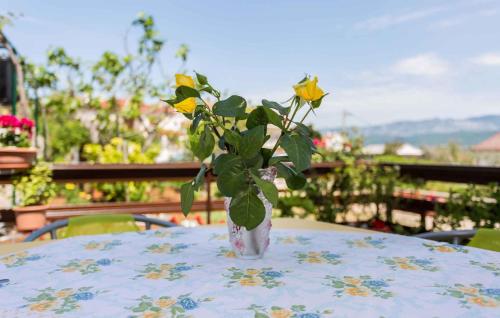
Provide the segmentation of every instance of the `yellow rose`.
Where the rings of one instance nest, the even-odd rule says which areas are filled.
[[[186,86],[192,88],[196,87],[195,86],[195,84],[193,78],[190,76],[182,74],[177,74],[175,75],[176,81],[176,87],[182,86]]]
[[[156,280],[161,278],[161,277],[160,273],[155,272],[151,272],[145,275],[147,276],[144,276],[148,279],[152,279]]]
[[[178,103],[174,104],[174,106],[179,112],[186,113],[191,113],[195,110],[196,106],[196,101],[194,97],[189,97]]]
[[[271,317],[274,318],[288,318],[292,316],[292,312],[290,310],[284,309],[280,309],[276,310],[273,310],[271,313]]]
[[[228,251],[230,252],[226,252],[224,255],[225,257],[230,258],[235,258],[236,256],[235,252],[233,251]]]
[[[346,293],[347,293],[352,296],[361,296],[365,297],[369,295],[369,293],[365,290],[357,288],[347,288],[345,289]]]
[[[171,306],[177,302],[173,299],[159,299],[155,304],[161,308],[167,308]]]
[[[323,90],[319,87],[317,85],[318,80],[315,76],[313,80],[310,80],[308,77],[304,82],[294,85],[293,87],[295,91],[296,95],[300,97],[306,101],[315,101],[321,98],[324,94]]]

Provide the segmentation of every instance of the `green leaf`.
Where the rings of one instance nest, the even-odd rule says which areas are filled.
[[[272,203],[273,207],[276,207],[278,203],[279,195],[278,190],[274,184],[274,183],[261,179],[260,176],[256,175],[252,173],[252,177],[253,179],[264,195],[269,202]]]
[[[266,138],[265,133],[265,126],[257,126],[244,132],[242,137],[239,143],[238,150],[239,153],[242,158],[249,159],[253,158],[260,150],[265,142]]]
[[[245,226],[247,230],[251,230],[257,227],[264,220],[265,216],[265,208],[262,202],[254,192],[250,189],[242,192],[237,196],[232,199],[229,207],[231,220],[237,225],[241,226]]]
[[[228,98],[224,100],[215,103],[213,109],[214,114],[219,116],[228,117],[241,117],[245,116],[245,112],[247,104],[246,100],[238,95],[233,95]]]
[[[282,115],[287,115],[290,111],[291,107],[285,107],[276,102],[265,100],[267,99],[263,99],[262,101],[262,105],[267,108],[271,108],[275,109]]]
[[[264,161],[263,157],[260,153],[256,153],[258,154],[253,158],[249,159],[244,159],[245,166],[249,168],[254,168],[259,169],[263,167],[263,163]]]
[[[289,162],[290,160],[288,156],[274,156],[276,157],[271,157],[269,160],[269,166],[271,166],[279,162]]]
[[[247,173],[244,163],[241,157],[233,154],[222,154],[215,160],[214,172],[217,176],[217,185],[220,192],[227,197],[232,197],[249,187],[248,181],[246,173]]]
[[[190,127],[190,131],[191,133],[195,133],[197,129],[199,124],[201,121],[204,115],[200,114],[196,116],[195,116]]]
[[[311,105],[313,109],[315,109],[319,107],[320,107],[321,104],[324,97],[328,95],[328,92],[326,95],[325,93],[322,97],[317,100],[311,102]]]
[[[181,86],[177,88],[175,92],[176,96],[176,103],[180,102],[187,98],[192,97],[200,97],[200,95],[198,91],[197,90],[187,86]]]
[[[291,167],[281,162],[277,163],[273,165],[278,169],[278,177],[284,178],[286,182],[288,187],[293,190],[297,190],[301,189],[305,186],[306,182],[306,180],[305,176],[301,173],[296,171]]]
[[[226,142],[233,146],[238,147],[241,137],[238,132],[232,130],[226,129],[224,131],[224,138]]]
[[[295,134],[293,135],[286,134],[282,136],[280,145],[286,152],[293,163],[297,171],[302,171],[307,169],[310,167],[312,151],[308,138],[300,135]]]
[[[294,129],[297,133],[303,136],[307,136],[307,137],[311,136],[311,129],[307,126],[301,123],[295,123],[296,127]]]
[[[283,129],[282,118],[276,113],[272,110],[267,108],[264,108],[264,109],[268,122],[278,127]]]
[[[194,188],[191,182],[187,183],[186,183],[181,186],[181,209],[184,215],[187,216],[187,215],[190,211],[193,203],[194,197]]]
[[[203,86],[203,85],[207,85],[208,83],[207,77],[203,75],[196,72],[195,71],[196,77],[197,79],[199,84]]]
[[[249,113],[246,123],[246,128],[251,129],[258,126],[265,126],[267,125],[269,121],[266,113],[263,107],[258,107],[253,110],[253,111]]]
[[[191,149],[194,155],[201,161],[208,157],[213,151],[215,144],[215,139],[208,125],[205,125],[203,128],[199,127],[195,133],[190,135],[189,139],[190,141]]]
[[[207,166],[204,164],[202,164],[198,173],[194,180],[194,186],[195,190],[198,190],[200,186],[204,183],[206,171],[207,171]]]
[[[269,162],[270,159],[272,155],[272,150],[267,148],[262,148],[261,151],[261,153],[263,157],[263,166],[266,167],[270,165]]]

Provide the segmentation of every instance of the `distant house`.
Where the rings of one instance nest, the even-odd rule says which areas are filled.
[[[422,149],[407,143],[404,143],[395,150],[395,154],[399,156],[414,157],[418,157],[423,156],[424,153]],[[383,155],[386,151],[386,146],[383,144],[371,144],[363,147],[363,153],[370,156]]]
[[[396,154],[400,156],[418,157],[423,156],[424,153],[423,150],[417,147],[407,143],[405,143],[399,147],[396,151]]]
[[[472,150],[476,152],[500,152],[500,132],[497,132],[497,133],[476,145],[472,146]]]
[[[476,164],[481,165],[496,165],[500,164],[500,132],[497,133],[476,145],[471,147],[472,150],[475,154],[475,158]]]

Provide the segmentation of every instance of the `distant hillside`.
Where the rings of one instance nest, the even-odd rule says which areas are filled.
[[[402,121],[381,125],[363,127],[359,129],[365,138],[365,144],[384,143],[394,141],[400,141],[407,142],[418,145],[435,145],[446,144],[451,141],[453,141],[465,146],[477,144],[500,130],[500,115],[486,115],[488,116],[475,117],[463,119],[434,119],[415,121]]]

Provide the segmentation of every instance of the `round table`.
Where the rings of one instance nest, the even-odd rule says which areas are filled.
[[[0,284],[0,317],[246,317],[269,318],[366,317],[487,317],[500,316],[500,253],[434,242],[402,236],[370,233],[354,233],[319,230],[273,229],[270,248],[262,260],[242,260],[234,257],[227,241],[227,231],[224,227],[186,228],[181,227],[133,233],[77,237],[58,241],[0,257],[0,278],[9,280]]]

